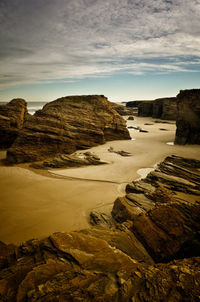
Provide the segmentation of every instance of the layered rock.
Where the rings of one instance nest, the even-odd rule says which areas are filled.
[[[163,98],[157,99],[153,101],[141,101],[138,105],[138,116],[149,117],[158,118],[166,120],[175,120],[177,115],[177,111],[176,98],[174,97],[170,97],[172,98]]]
[[[112,212],[113,218],[107,215],[94,212],[91,215],[92,222],[95,227],[77,232],[63,233],[55,233],[47,238],[41,240],[33,239],[26,242],[17,247],[0,243],[0,299],[5,302],[27,302],[94,301],[117,301],[122,302],[131,301],[142,302],[179,301],[198,301],[200,294],[200,237],[200,204],[199,200],[200,192],[200,161],[171,156],[169,157],[144,179],[132,183],[127,186],[127,195],[116,201]]]
[[[13,143],[17,137],[20,129],[22,129],[22,128],[27,117],[27,104],[25,100],[21,99],[13,99],[13,100],[8,103],[9,104],[0,105],[0,148],[2,149],[6,149],[10,147]]]
[[[155,262],[167,262],[174,259],[196,256],[200,256],[200,237],[199,239],[200,224],[199,220],[200,214],[200,181],[200,161],[189,159],[183,159],[174,155],[165,159],[156,170],[152,172],[144,179],[129,184],[126,189],[127,193],[126,197],[121,197],[116,200],[112,212],[113,218],[120,223],[130,220],[132,221],[132,231],[138,239],[144,246]]]
[[[200,89],[195,89],[191,90],[186,90],[180,91],[180,92],[177,96],[177,110],[178,110],[176,123],[177,127],[175,141],[176,144],[182,144],[180,145],[189,144],[200,144]]]
[[[111,102],[113,109],[117,111],[121,116],[131,115],[133,114],[133,110],[124,106],[124,105],[119,104]]]
[[[126,124],[123,118],[114,110],[105,96],[74,96],[61,98],[45,105],[42,110],[38,110],[33,116],[28,116],[23,128],[16,140],[7,153],[7,161],[10,163],[28,162],[37,161],[63,153],[68,154],[72,153],[78,149],[85,149],[96,145],[105,143],[106,141],[118,139],[130,139],[129,131],[126,128]]]

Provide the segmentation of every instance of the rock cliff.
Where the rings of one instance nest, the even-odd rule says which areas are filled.
[[[176,123],[177,127],[175,141],[176,144],[182,144],[180,145],[189,144],[200,144],[200,89],[194,89],[192,90],[186,90],[180,91],[180,92],[177,96],[177,119]]]
[[[55,233],[48,237],[41,240],[33,239],[26,242],[17,247],[0,243],[0,299],[5,302],[21,302],[26,301],[30,302],[87,301],[113,301],[118,302],[134,301],[138,302],[183,301],[195,302],[199,300],[200,292],[200,241],[199,237],[200,227],[200,204],[199,200],[200,192],[200,161],[171,156],[169,157],[144,179],[129,184],[126,189],[127,195],[116,200],[112,213],[114,220],[104,214],[92,213],[92,220],[97,226],[79,232],[61,233]]]
[[[170,97],[172,98],[163,98],[157,99],[153,101],[141,101],[138,105],[138,116],[141,116],[145,117],[150,116],[148,117],[158,118],[166,120],[176,120],[177,112],[177,108],[176,101],[177,101],[175,97]]]
[[[25,121],[27,117],[27,104],[25,100],[21,99],[13,99],[13,100],[9,102],[10,103],[4,105],[0,105],[0,148],[2,149],[6,149],[10,147],[13,143],[17,137],[20,129],[22,128]]]
[[[78,149],[85,149],[98,144],[102,144],[109,140],[124,139],[130,139],[130,135],[126,127],[126,123],[122,117],[112,108],[111,104],[106,97],[94,95],[95,96],[73,96],[61,98],[45,105],[42,110],[38,110],[33,116],[29,115],[19,135],[7,153],[7,161],[10,163],[16,163],[37,161],[63,153],[68,154],[72,153]]]

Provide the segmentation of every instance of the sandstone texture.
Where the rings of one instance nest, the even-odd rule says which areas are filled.
[[[61,98],[45,105],[42,110],[38,110],[33,116],[29,115],[24,125],[17,138],[7,152],[7,163],[17,163],[39,161],[48,158],[54,157],[60,154],[70,154],[79,149],[86,149],[93,146],[104,143],[107,141],[119,139],[130,139],[130,135],[126,127],[126,123],[122,117],[112,108],[111,104],[106,97],[94,95],[95,96],[73,96]]]
[[[2,149],[6,149],[10,147],[13,143],[17,137],[20,130],[23,126],[28,114],[27,111],[27,104],[25,100],[21,99],[13,99],[13,100],[8,103],[9,104],[0,105],[0,148]]]
[[[200,144],[200,89],[195,89],[191,90],[186,90],[180,91],[180,92],[177,96],[177,112],[178,110],[176,123],[177,127],[175,141],[176,144],[182,144],[180,145],[189,144]]]
[[[153,101],[141,101],[138,105],[138,116],[158,118],[165,120],[176,120],[177,112],[177,103],[176,105],[177,99],[174,97],[170,97],[172,98],[163,98],[157,99]]]
[[[200,166],[200,161],[189,159],[184,159],[176,156],[166,157],[165,161],[160,164],[156,170],[152,172],[145,178],[127,185],[126,189],[127,195],[116,200],[112,211],[112,215],[115,220],[120,223],[130,220],[132,221],[132,225],[131,229],[140,242],[141,242],[155,262],[167,262],[174,259],[196,256],[200,256],[200,240],[199,236],[200,226],[200,174],[199,170]]]
[[[185,159],[175,156],[170,156],[145,178],[131,183],[126,187],[127,195],[116,200],[112,211],[112,217],[103,213],[92,212],[90,217],[93,227],[78,232],[62,233],[55,233],[48,237],[40,240],[34,239],[28,241],[17,247],[0,242],[0,301],[5,302],[27,302],[105,301],[126,302],[130,301],[143,302],[166,302],[199,301],[200,295],[200,237],[200,161],[189,159]]]
[[[131,115],[133,114],[133,110],[131,108],[127,108],[126,106],[119,104],[111,102],[112,108],[118,112],[121,116]]]

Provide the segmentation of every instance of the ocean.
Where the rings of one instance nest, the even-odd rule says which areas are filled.
[[[47,104],[47,102],[27,102],[27,107],[28,111],[30,114],[34,114],[37,110],[42,109],[45,104]]]

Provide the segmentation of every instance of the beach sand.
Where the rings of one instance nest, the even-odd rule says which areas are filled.
[[[89,226],[88,218],[90,211],[95,210],[109,213],[116,198],[124,195],[126,184],[140,177],[145,177],[148,172],[167,156],[172,154],[190,158],[195,158],[200,160],[200,146],[194,145],[186,146],[168,145],[167,142],[173,142],[175,134],[175,121],[169,124],[155,123],[155,119],[136,117],[134,121],[127,121],[127,126],[138,126],[150,132],[144,133],[130,128],[130,134],[134,140],[118,141],[114,141],[89,149],[109,164],[105,165],[65,169],[55,169],[47,172],[28,169],[26,165],[6,167],[2,163],[0,167],[0,240],[6,243],[19,243],[32,238],[41,238],[57,231],[63,231],[80,230]],[[125,157],[108,151],[110,146],[116,151],[124,150],[131,153],[131,156]],[[0,153],[1,158],[5,157],[5,152]],[[152,125],[143,125],[146,123],[152,123]],[[163,128],[167,130],[159,130]]]

